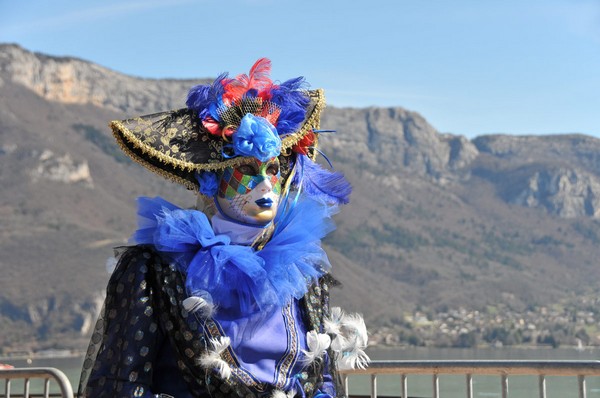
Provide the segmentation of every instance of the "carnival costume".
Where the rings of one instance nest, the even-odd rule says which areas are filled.
[[[306,91],[303,77],[276,84],[269,79],[270,60],[260,59],[248,74],[230,78],[224,73],[211,84],[191,88],[185,108],[110,123],[118,143],[129,156],[152,171],[200,192],[203,210],[183,209],[160,198],[139,198],[138,203],[139,227],[133,236],[134,245],[123,250],[108,285],[104,308],[95,328],[82,371],[79,395],[89,397],[335,397],[344,395],[337,372],[338,366],[363,367],[369,362],[364,350],[368,338],[361,316],[344,314],[339,308],[329,308],[329,289],[338,283],[329,274],[331,267],[320,240],[334,228],[331,218],[339,205],[347,203],[351,189],[342,175],[325,169],[315,162],[319,133],[319,117],[325,103],[322,90]]]

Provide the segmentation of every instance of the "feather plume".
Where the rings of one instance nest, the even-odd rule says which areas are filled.
[[[266,58],[262,58],[258,60],[252,67],[249,74],[249,78],[247,83],[247,87],[261,91],[270,87],[272,83],[269,76],[271,71],[271,61]]]
[[[274,390],[271,395],[270,398],[291,398],[295,397],[296,393],[296,392],[293,388],[292,390],[286,393],[285,391],[279,390]]]
[[[282,87],[288,90],[303,90],[308,88],[308,84],[303,76],[299,76],[299,77],[289,79],[279,85]]]
[[[308,350],[304,350],[302,351],[304,355],[303,362],[307,364],[311,363],[317,359],[322,357],[324,352],[328,349],[331,343],[331,339],[330,336],[324,333],[318,333],[314,330],[310,330],[312,331],[307,332],[307,342]]]
[[[208,103],[210,92],[211,86],[207,85],[198,85],[193,87],[192,87],[188,93],[188,96],[186,101],[186,105],[190,108],[202,108],[207,101]]]
[[[342,333],[337,337],[343,337],[336,346],[341,346],[341,349],[344,353],[359,350],[364,350],[368,344],[368,335],[364,321],[360,315],[356,314],[352,315],[346,315],[342,323]]]
[[[198,112],[201,118],[205,116],[208,111],[208,108],[211,103],[216,103],[221,101],[221,97],[224,89],[224,84],[229,81],[227,73],[223,73],[210,85],[199,85],[192,87],[188,93],[188,96],[186,102],[187,107]]]
[[[340,307],[332,307],[330,311],[330,316],[324,319],[324,328],[327,333],[337,335],[341,333],[341,327],[342,319],[345,315],[343,311]]]
[[[279,110],[277,117],[272,116],[279,135],[292,134],[304,120],[310,99],[306,89],[307,85],[303,77],[290,79],[278,85],[274,85],[270,78],[271,62],[268,58],[260,58],[252,67],[248,75],[242,74],[230,79],[226,73],[222,74],[210,85],[199,85],[194,87],[189,91],[186,103],[189,109],[196,111],[199,118],[203,121],[209,116],[217,122],[221,123],[220,113],[230,107],[238,105],[245,97],[262,99],[264,101],[268,101]],[[213,124],[209,124],[216,134],[221,134]]]
[[[343,320],[345,316],[343,310],[339,307],[332,307],[330,312],[330,316],[324,319],[324,328],[326,332],[332,335],[331,349],[336,352],[342,352],[345,348],[349,346],[347,338],[343,334]]]
[[[281,110],[277,126],[276,126],[280,135],[284,135],[295,131],[299,125],[303,122],[306,115],[306,110],[310,100],[306,92],[303,88],[307,86],[303,77],[298,77],[286,81],[278,86],[273,86],[271,93],[271,102],[275,103]]]
[[[314,162],[307,157],[303,155],[299,157],[302,167],[302,189],[309,195],[320,201],[331,204],[348,204],[352,190],[351,186],[342,173],[329,171],[320,166],[318,163]]]
[[[366,348],[368,341],[368,334],[364,320],[362,316],[358,314],[349,314],[344,317],[342,322],[344,331],[344,333],[347,337],[350,343],[354,346],[360,348]]]
[[[368,344],[368,335],[365,323],[363,317],[358,314],[346,314],[338,307],[332,307],[330,316],[324,320],[324,324],[325,330],[333,335],[331,344],[331,348],[337,355],[338,362],[341,369],[353,369],[358,368],[363,369],[367,367],[370,360],[364,351]]]
[[[358,368],[361,369],[365,369],[369,365],[370,359],[366,353],[362,350],[358,349],[350,352],[345,352],[341,359],[338,362],[338,366],[340,370],[354,369]]]
[[[254,64],[250,70],[249,75],[243,74],[238,75],[235,79],[230,80],[224,87],[225,91],[224,99],[226,99],[232,102],[236,100],[241,99],[248,90],[253,89],[259,91],[267,90],[272,84],[271,80],[269,76],[271,69],[271,61],[266,58],[261,58]]]
[[[338,334],[333,337],[331,344],[331,349],[335,352],[342,353],[348,346],[349,348],[350,344],[347,338],[342,334]]]
[[[213,316],[214,312],[214,306],[208,292],[204,292],[209,296],[207,297],[202,297],[201,295],[197,295],[191,296],[183,300],[182,304],[184,308],[188,313],[192,314],[196,314],[203,318],[209,318]]]
[[[229,337],[219,337],[208,340],[212,347],[199,360],[199,364],[203,367],[209,369],[215,369],[223,379],[229,379],[232,373],[231,369],[228,363],[222,359],[220,355],[229,347],[230,343]]]

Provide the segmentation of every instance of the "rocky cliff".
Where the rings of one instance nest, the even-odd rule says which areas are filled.
[[[598,173],[600,169],[600,140],[587,136],[574,134],[539,137],[533,136],[516,137],[506,136],[489,136],[476,138],[473,142],[481,154],[479,163],[474,169],[480,175],[496,184],[501,196],[505,201],[527,207],[543,209],[550,214],[567,218],[583,216],[597,218],[600,210],[600,181]]]
[[[439,134],[420,114],[399,108],[338,109],[332,108],[327,110],[322,124],[334,126],[340,131],[331,141],[332,146],[342,158],[350,162],[359,162],[366,167],[376,170],[388,169],[392,174],[407,173],[442,181],[446,178],[456,178],[458,171],[466,168],[477,156],[478,152],[475,146],[465,137]]]
[[[68,57],[53,57],[27,51],[16,45],[0,45],[0,73],[2,79],[23,85],[45,99],[66,104],[88,104],[128,114],[136,114],[142,112],[153,112],[180,107],[184,104],[187,92],[191,86],[208,80],[168,80],[134,79],[103,67],[79,59]]]

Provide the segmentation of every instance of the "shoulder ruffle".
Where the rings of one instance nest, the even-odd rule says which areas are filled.
[[[284,306],[294,298],[299,299],[307,293],[308,287],[328,271],[331,267],[320,241],[327,233],[334,229],[330,207],[309,199],[302,200],[297,204],[269,242],[259,251],[247,246],[231,244],[228,236],[215,234],[205,214],[199,211],[182,209],[161,198],[138,198],[139,228],[131,238],[138,244],[151,244],[174,261],[185,276],[188,294],[195,295],[208,292],[216,306],[237,309],[246,314]]]

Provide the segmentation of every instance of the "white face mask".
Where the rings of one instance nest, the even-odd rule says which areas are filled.
[[[219,186],[216,196],[217,203],[222,213],[232,219],[245,223],[256,225],[265,225],[273,220],[277,212],[281,191],[281,178],[278,159],[275,157],[265,163],[255,159],[250,163],[233,168],[229,167],[224,170],[220,177]]]

